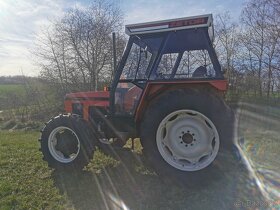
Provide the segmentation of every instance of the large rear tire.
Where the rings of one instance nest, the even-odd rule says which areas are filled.
[[[47,161],[49,166],[53,168],[60,169],[69,169],[80,170],[89,163],[92,158],[94,149],[94,142],[91,137],[89,128],[84,120],[78,116],[74,115],[60,115],[53,118],[48,122],[42,130],[41,139],[40,137],[41,145],[41,150],[43,154],[43,160]]]
[[[194,186],[208,184],[212,180],[220,178],[228,164],[228,159],[231,155],[231,151],[233,144],[233,133],[234,115],[230,108],[214,93],[193,89],[180,89],[168,92],[152,101],[144,116],[140,126],[140,137],[143,148],[143,153],[151,167],[160,175],[170,180],[172,179],[181,184],[194,185]]]

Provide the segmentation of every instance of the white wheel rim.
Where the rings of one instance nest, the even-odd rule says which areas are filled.
[[[156,141],[158,149],[162,157],[168,164],[177,169],[184,171],[196,171],[204,169],[213,162],[218,153],[220,141],[216,127],[209,118],[199,112],[192,110],[179,110],[171,113],[164,118],[159,125],[156,135]]]
[[[76,133],[71,129],[67,127],[61,126],[56,128],[50,133],[48,140],[48,146],[50,153],[55,160],[62,163],[69,163],[73,161],[78,155],[80,151],[80,141]],[[57,137],[57,135],[62,133],[64,132],[70,132],[73,137],[75,138],[77,145],[77,151],[73,153],[67,157],[60,151],[56,148],[58,140]]]

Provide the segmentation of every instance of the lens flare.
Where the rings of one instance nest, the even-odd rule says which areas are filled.
[[[108,196],[110,200],[111,206],[112,208],[110,209],[116,209],[125,210],[129,210],[129,209],[126,205],[121,199],[110,193],[108,193]]]
[[[274,152],[269,149],[280,144],[278,135],[277,134],[280,128],[280,121],[275,117],[279,110],[275,108],[247,103],[239,103],[237,111],[237,120],[238,124],[235,126],[236,132],[235,140],[239,138],[237,136],[243,135],[246,136],[235,143],[244,164],[248,170],[251,179],[255,183],[262,194],[267,201],[270,207],[277,208],[280,196],[280,182],[279,163],[276,158],[274,161],[272,157],[278,158],[279,154],[279,150]]]

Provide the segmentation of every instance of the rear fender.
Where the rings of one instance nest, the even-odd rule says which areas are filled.
[[[209,88],[221,95],[224,95],[227,89],[228,84],[227,80],[210,80],[205,81],[203,80],[201,81],[176,81],[172,82],[168,81],[158,81],[148,82],[144,90],[142,95],[135,113],[135,122],[138,124],[141,120],[150,102],[155,98],[167,91],[178,89],[193,88],[205,88],[209,89]]]

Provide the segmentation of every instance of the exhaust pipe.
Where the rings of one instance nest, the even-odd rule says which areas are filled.
[[[113,67],[114,69],[113,70],[115,74],[116,71],[116,37],[115,32],[112,33],[113,47]]]

